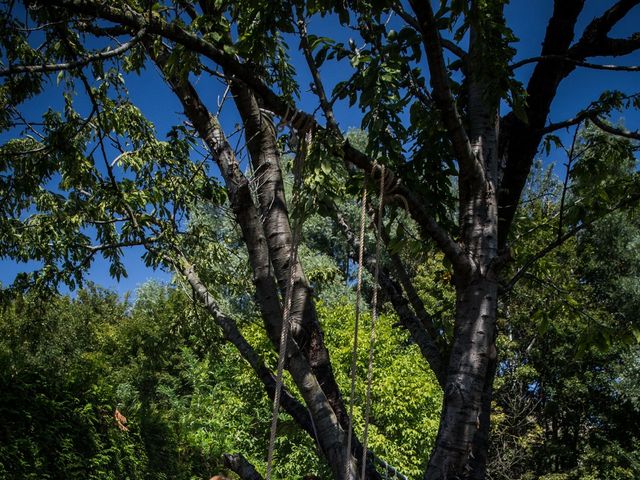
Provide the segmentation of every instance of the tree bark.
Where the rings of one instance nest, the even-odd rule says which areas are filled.
[[[476,278],[467,285],[459,289],[456,310],[456,335],[449,365],[449,373],[444,392],[444,398],[440,426],[436,442],[425,477],[429,480],[458,478],[469,479],[483,478],[480,466],[486,464],[486,438],[489,412],[485,405],[490,395],[490,363],[495,360],[494,328],[496,305],[497,283],[486,278]]]
[[[226,184],[229,198],[237,221],[241,228],[254,275],[258,302],[267,332],[273,343],[278,345],[282,324],[282,313],[276,283],[272,276],[268,249],[259,215],[251,197],[248,180],[241,172],[233,150],[227,141],[217,121],[205,107],[194,88],[187,81],[165,76],[183,106],[185,113],[211,152],[219,167]],[[311,368],[309,363],[298,347],[294,340],[290,339],[287,349],[287,367],[300,393],[308,407],[314,424],[318,443],[336,479],[346,479],[351,480],[356,478],[356,462],[353,456],[345,452],[346,434]],[[160,69],[164,70],[165,60],[161,54],[154,58]]]
[[[470,79],[468,89],[469,142],[476,161],[482,165],[483,174],[479,176],[465,162],[460,162],[459,205],[460,240],[474,267],[469,275],[456,277],[456,304],[454,340],[450,355],[439,430],[435,445],[425,476],[427,480],[451,479],[484,479],[488,447],[487,443],[493,375],[497,354],[495,346],[498,285],[497,281],[498,255],[498,206],[497,189],[498,167],[498,127],[499,121],[497,99],[492,99],[482,76],[473,70],[473,66],[482,61],[477,30],[472,23],[470,34]]]
[[[263,480],[263,477],[258,473],[253,465],[241,454],[223,454],[224,463],[226,467],[232,470],[243,480]]]
[[[247,87],[237,82],[231,85],[231,90],[245,127],[245,135],[254,173],[259,207],[267,244],[275,276],[283,296],[289,280],[291,249],[293,245],[293,238],[285,194],[279,152],[276,141],[276,133],[272,121],[260,107],[259,102]],[[307,359],[343,430],[349,429],[349,420],[342,395],[335,378],[328,351],[324,343],[324,336],[317,315],[310,285],[304,273],[303,267],[298,258],[294,270],[294,281],[292,293],[291,322],[291,335]],[[361,442],[354,436],[352,446],[352,453],[356,456],[359,472],[363,450]],[[370,458],[367,463],[367,477],[373,480],[381,478]]]
[[[231,89],[243,122],[247,144],[256,178],[258,203],[274,273],[281,291],[284,292],[289,280],[291,251],[293,244],[291,225],[285,194],[279,154],[276,142],[276,133],[272,122],[260,108],[259,103],[247,87],[236,82],[232,84]],[[323,333],[319,323],[312,295],[312,290],[298,258],[294,270],[294,280],[292,294],[291,321],[291,333],[310,363],[343,427],[348,428],[348,418],[342,397],[333,372],[328,351],[324,343]]]

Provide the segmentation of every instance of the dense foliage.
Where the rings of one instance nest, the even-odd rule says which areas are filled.
[[[74,299],[59,296],[44,303],[31,296],[15,300],[2,314],[0,323],[2,362],[2,402],[0,412],[4,419],[0,441],[0,467],[5,478],[75,478],[116,479],[169,478],[182,479],[203,478],[223,470],[222,453],[240,452],[263,469],[271,406],[251,371],[231,345],[223,343],[217,331],[181,288],[150,283],[138,289],[134,304],[119,300],[116,295],[95,287],[80,291]],[[430,447],[436,434],[441,395],[431,373],[421,364],[416,346],[408,343],[406,334],[394,327],[393,314],[380,317],[374,396],[376,406],[371,434],[371,444],[382,458],[392,459],[399,470],[415,479],[424,467],[419,451]],[[308,473],[327,475],[326,467],[318,462],[313,441],[284,415],[279,425],[276,474],[281,478],[299,478]],[[328,304],[320,306],[319,314],[331,333],[327,340],[335,353],[339,382],[348,390],[354,313],[353,307],[329,291]],[[267,338],[254,320],[244,325],[245,334],[259,350],[270,356]],[[364,397],[368,347],[363,341],[359,350],[357,396]],[[355,409],[356,430],[362,430],[362,408]],[[310,271],[311,278],[320,279],[323,268]],[[401,427],[407,421],[418,427],[408,432]],[[115,418],[115,411],[127,417],[124,425]]]
[[[3,474],[12,476],[198,478],[220,470],[222,453],[237,452],[245,457],[224,456],[225,466],[244,479],[298,476],[309,473],[338,480],[381,480],[393,466],[410,477],[431,480],[506,478],[631,478],[637,475],[638,373],[638,205],[640,190],[637,151],[640,132],[616,122],[618,113],[640,110],[640,94],[613,81],[618,71],[637,72],[638,67],[604,64],[597,59],[634,55],[640,48],[640,33],[625,30],[640,0],[610,0],[593,7],[583,0],[552,1],[537,56],[520,58],[533,38],[519,41],[505,0],[418,1],[234,0],[8,0],[0,3],[0,258],[26,266],[2,288],[2,407],[8,422],[2,426]],[[117,280],[127,274],[125,248],[138,247],[146,266],[172,273],[173,286],[146,285],[132,303],[96,288],[81,289],[92,266],[100,263]],[[612,81],[593,83],[590,101],[568,93],[565,111],[555,111],[562,84],[576,71],[603,70]],[[351,393],[349,347],[356,324],[370,331],[377,357],[362,339],[352,368],[360,381]],[[279,424],[275,464],[270,461],[277,425],[268,423],[271,397]],[[535,167],[540,151],[559,165],[544,172]],[[363,132],[347,131],[355,117]],[[38,101],[56,91],[50,106]],[[354,298],[362,283],[362,305]]]
[[[502,333],[499,344],[503,357],[496,389],[494,437],[491,470],[492,478],[597,479],[634,479],[640,474],[639,426],[640,414],[631,382],[637,381],[637,346],[640,336],[636,315],[640,291],[640,262],[635,246],[640,239],[640,210],[634,207],[626,211],[609,213],[582,230],[577,236],[537,261],[513,290],[507,293],[500,320]],[[616,194],[622,182],[629,181],[634,171],[634,146],[626,141],[602,136],[588,128],[577,133],[575,155],[566,165],[566,174],[574,180],[569,187],[553,174],[553,166],[539,171],[531,179],[528,193],[520,212],[516,243],[525,256],[535,255],[543,244],[549,244],[563,232],[562,215],[569,226],[576,209],[583,210],[585,202],[592,201],[602,205],[602,199]],[[595,161],[607,170],[594,173]],[[521,233],[533,230],[535,234],[528,236]]]

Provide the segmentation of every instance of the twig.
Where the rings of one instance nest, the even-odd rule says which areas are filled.
[[[640,71],[640,66],[607,65],[600,64],[596,64],[573,58],[563,55],[545,55],[543,56],[532,57],[517,62],[509,66],[510,70],[514,70],[528,64],[553,60],[571,63],[579,67],[594,69],[599,70],[619,71],[636,72]]]
[[[634,140],[640,140],[640,131],[630,131],[625,129],[621,127],[614,127],[608,124],[601,119],[595,116],[590,119],[597,127],[606,132],[614,135]]]
[[[117,56],[127,51],[140,41],[146,33],[146,29],[142,28],[138,32],[131,40],[112,50],[109,48],[75,61],[55,64],[31,65],[19,65],[11,66],[6,69],[0,70],[0,77],[23,73],[41,73],[67,70],[79,67],[83,67],[93,62],[103,60]]]
[[[341,137],[340,131],[332,109],[332,105],[328,100],[326,95],[324,86],[314,59],[312,55],[311,46],[309,45],[308,38],[306,21],[303,14],[302,7],[297,9],[299,35],[301,40],[300,44],[306,61],[314,82],[314,92],[318,98],[321,107],[327,121],[328,128],[335,134]]]
[[[575,129],[570,150],[568,153],[568,158],[566,166],[566,170],[561,197],[559,214],[558,231],[557,237],[561,239],[563,227],[564,208],[565,204],[566,196],[571,169],[571,165],[574,159],[574,154],[576,142],[580,128],[580,124],[578,124]]]

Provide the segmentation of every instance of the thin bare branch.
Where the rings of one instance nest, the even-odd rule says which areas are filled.
[[[307,24],[302,9],[298,6],[297,10],[299,35],[301,40],[300,44],[315,86],[314,91],[319,100],[321,108],[327,121],[327,127],[335,134],[341,136],[340,130],[333,112],[331,103],[328,101],[325,90],[318,68],[312,55],[311,47],[308,41]]]
[[[584,222],[569,230],[565,233],[559,236],[552,242],[547,245],[536,253],[530,256],[517,271],[514,275],[501,289],[501,293],[507,293],[512,290],[515,285],[527,272],[535,263],[579,233],[592,225],[597,221],[618,210],[636,204],[640,199],[640,194],[634,194],[625,199],[596,217]]]
[[[621,71],[634,72],[640,71],[640,66],[610,65],[596,64],[588,62],[562,55],[547,55],[543,56],[532,57],[522,60],[510,65],[509,69],[514,70],[528,64],[548,61],[553,60],[559,60],[571,63],[577,66],[587,68],[599,70]]]
[[[559,122],[549,124],[545,127],[537,131],[541,134],[544,135],[560,129],[567,128],[580,123],[586,120],[590,120],[595,124],[604,124],[604,130],[615,135],[621,136],[633,139],[637,139],[636,132],[628,131],[622,128],[606,125],[600,117],[609,113],[612,109],[612,105],[608,105],[605,101],[594,101],[589,105],[578,113],[572,118]],[[623,95],[622,102],[630,102],[636,99],[640,94],[633,94],[631,95]]]
[[[100,61],[117,56],[127,51],[140,41],[146,33],[146,28],[141,28],[135,36],[129,41],[113,49],[108,48],[94,54],[91,54],[75,61],[55,64],[31,65],[13,65],[6,69],[0,70],[0,77],[23,73],[42,73],[69,70],[75,68],[83,67],[93,62]]]
[[[101,119],[99,103],[92,90],[86,75],[81,71],[79,75],[92,105],[92,110],[96,112],[97,123],[99,128],[98,133],[98,144],[100,148],[109,179],[114,190],[121,199],[122,205],[137,233],[143,238],[144,235],[140,227],[135,213],[125,198],[115,177],[112,164],[109,162],[104,144],[104,137],[107,129],[103,127]]]
[[[92,253],[93,253],[111,250],[116,250],[122,248],[136,246],[147,246],[157,242],[158,238],[154,237],[147,238],[135,241],[126,241],[113,243],[92,245],[87,245],[77,244],[76,247],[85,249]]]
[[[501,292],[505,293],[511,291],[515,285],[527,272],[535,263],[576,235],[576,234],[585,229],[588,225],[587,223],[583,223],[565,233],[536,253],[528,258],[504,287]]]
[[[561,129],[570,127],[578,124],[582,122],[586,119],[589,119],[596,115],[596,112],[586,109],[579,113],[574,117],[561,122],[551,123],[541,130],[541,133],[544,135]]]
[[[575,158],[574,154],[577,140],[580,129],[580,124],[578,124],[575,129],[572,140],[572,142],[568,156],[566,167],[565,177],[563,183],[563,187],[560,202],[558,229],[557,238],[560,239],[562,235],[564,216],[564,210],[565,204],[572,164]]]
[[[594,117],[590,117],[591,122],[595,124],[599,128],[604,131],[611,134],[622,137],[634,140],[640,140],[640,130],[630,131],[622,127],[615,127],[607,123],[597,116],[592,116]]]

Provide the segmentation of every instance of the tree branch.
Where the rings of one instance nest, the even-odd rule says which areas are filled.
[[[390,259],[398,279],[414,311],[433,340],[437,345],[437,340],[442,338],[439,334],[430,315],[426,311],[423,301],[419,296],[407,271],[400,257],[397,253],[393,253],[389,252]],[[381,233],[383,241],[388,248],[390,242],[390,238],[386,229],[382,229]],[[443,352],[439,348],[441,358],[444,358]]]
[[[92,245],[80,244],[76,244],[75,247],[84,249],[92,253],[102,252],[103,251],[114,250],[128,247],[139,246],[147,246],[156,242],[160,239],[156,237],[150,237],[135,241],[127,241],[111,243]]]
[[[607,114],[613,109],[615,105],[607,104],[605,99],[593,102],[583,110],[577,113],[574,117],[561,122],[553,123],[549,124],[538,131],[543,135],[563,128],[569,127],[590,119],[596,126],[599,123],[604,125],[603,130],[616,135],[633,139],[637,139],[636,132],[631,132],[619,127],[615,127],[605,124],[601,117]],[[620,101],[624,101],[629,102],[636,99],[640,94],[634,94],[632,95],[624,95]]]
[[[260,180],[256,188],[256,199],[268,249],[273,273],[278,282],[283,298],[288,287],[292,282],[290,315],[291,335],[309,360],[314,373],[317,377],[343,428],[347,429],[349,424],[348,415],[330,361],[330,356],[325,344],[313,297],[313,291],[304,273],[304,269],[297,255],[294,268],[290,265],[294,241],[281,169],[280,154],[278,149],[275,129],[271,121],[259,107],[259,101],[248,87],[240,82],[230,84],[233,97],[244,126],[247,147],[254,172],[259,172]]]
[[[471,179],[480,180],[484,177],[484,170],[473,153],[467,133],[464,127],[450,86],[450,82],[442,50],[442,40],[436,22],[430,1],[409,0],[409,2],[416,16],[422,37],[430,73],[430,80],[433,90],[433,98],[440,111],[444,123],[451,136],[453,147],[462,170],[466,170]]]
[[[194,34],[187,31],[175,24],[170,24],[155,16],[150,18],[132,11],[124,11],[95,0],[51,0],[51,4],[62,7],[73,12],[97,16],[106,20],[127,25],[133,28],[146,28],[149,33],[154,33],[181,44],[219,64],[228,76],[239,79],[255,92],[263,101],[265,107],[296,129],[303,129],[312,126],[316,129],[322,129],[313,116],[294,107],[273,91],[255,75],[255,69],[239,61],[233,56]],[[400,185],[397,193],[405,198],[410,208],[410,213],[426,234],[432,238],[458,271],[466,272],[471,265],[469,260],[459,246],[449,235],[428,213],[423,204],[416,199],[414,194],[404,186]],[[375,163],[367,156],[356,149],[347,142],[343,142],[336,153],[346,161],[352,163],[370,174]]]
[[[314,121],[312,115],[294,109],[280,96],[263,83],[255,73],[255,67],[240,62],[235,57],[195,34],[185,30],[179,23],[169,23],[158,16],[149,16],[130,10],[123,10],[97,0],[49,0],[48,5],[61,7],[73,13],[78,13],[93,16],[136,29],[146,28],[147,32],[151,34],[156,34],[182,45],[212,60],[224,68],[228,75],[234,76],[245,83],[260,96],[264,99],[266,106],[275,113],[287,119],[297,129],[304,128],[310,121]]]
[[[627,15],[631,9],[640,4],[640,0],[620,0],[607,10],[600,16],[591,21],[584,31],[580,39],[575,45],[570,48],[568,52],[571,57],[582,60],[588,57],[597,56],[616,56],[625,55],[639,48],[640,48],[640,33],[636,33],[626,39],[618,39],[610,38],[608,35],[615,25]]]
[[[14,74],[27,73],[41,73],[68,70],[74,68],[83,67],[93,62],[100,61],[120,55],[130,49],[142,39],[146,33],[146,29],[142,27],[131,40],[113,49],[108,48],[104,50],[87,56],[75,61],[56,64],[30,65],[15,65],[8,68],[0,70],[0,77],[9,76]]]
[[[627,38],[613,38],[607,37],[597,42],[589,48],[585,55],[586,57],[603,56],[620,56],[627,55],[639,49],[640,49],[640,32],[636,32]]]
[[[444,38],[441,38],[442,47],[448,50],[457,56],[462,60],[466,62],[467,58],[467,52],[452,41]]]
[[[504,248],[517,208],[518,204],[541,140],[552,102],[556,95],[558,86],[567,75],[576,68],[574,64],[558,60],[551,60],[537,63],[527,86],[528,104],[526,111],[527,122],[518,118],[512,113],[508,114],[501,123],[500,137],[502,156],[507,158],[499,188],[499,219],[498,232],[499,238],[498,249]],[[584,0],[556,0],[551,18],[548,23],[540,56],[559,55],[565,57],[574,38],[575,25],[584,5]]]
[[[178,79],[167,74],[166,69],[168,55],[166,51],[155,53],[152,49],[148,49],[150,55],[164,74],[172,89],[182,104],[186,114],[201,138],[206,144],[219,166],[227,187],[228,196],[238,223],[242,231],[254,277],[258,302],[269,338],[274,345],[278,345],[283,324],[283,320],[277,285],[273,277],[264,229],[251,194],[249,182],[240,170],[237,160],[216,118],[212,116],[189,81]],[[331,404],[318,378],[313,371],[310,362],[296,342],[290,337],[287,346],[288,358],[288,369],[313,418],[316,428],[318,444],[335,474],[342,472],[348,467],[350,472],[355,472],[355,459],[350,452],[345,452],[342,443],[345,433]]]
[[[380,269],[378,280],[383,293],[393,306],[401,323],[408,331],[412,339],[419,347],[423,356],[429,364],[442,388],[444,388],[446,377],[445,368],[441,354],[433,337],[429,333],[409,307],[408,302],[403,296],[401,287],[390,277],[385,269]],[[345,219],[340,213],[336,212],[335,223],[341,230],[353,252],[358,252],[358,240]],[[365,251],[364,266],[370,273],[374,272],[377,260]]]
[[[114,26],[98,26],[94,24],[89,20],[80,19],[76,24],[76,27],[83,32],[90,33],[98,37],[115,37],[131,33],[131,29],[125,26],[118,25]]]
[[[562,192],[560,200],[558,226],[558,239],[562,236],[564,217],[564,211],[570,176],[572,164],[575,159],[581,154],[575,155],[575,150],[576,144],[580,130],[580,125],[579,123],[574,132],[570,149],[568,153],[566,166],[565,179],[564,177]]]
[[[640,3],[640,0],[620,0],[607,10],[599,17],[595,18],[586,28],[583,36],[590,37],[596,37],[608,34],[615,25],[626,16],[629,11]]]
[[[406,22],[409,26],[413,27],[416,31],[420,31],[420,26],[417,20],[402,8],[401,4],[393,4],[391,7],[392,10]],[[441,37],[441,46],[457,56],[462,60],[466,62],[467,56],[467,52],[457,44],[447,39]]]
[[[265,365],[263,361],[243,336],[234,320],[222,313],[220,309],[197,274],[194,267],[182,256],[179,261],[165,255],[164,260],[175,267],[178,272],[186,278],[198,300],[212,316],[218,325],[222,328],[225,339],[235,346],[243,358],[247,361],[263,384],[268,396],[272,400],[275,393],[276,381],[274,374]],[[284,385],[281,391],[281,405],[300,427],[304,430],[316,441],[321,441],[318,437],[318,430],[322,425],[315,426],[311,412],[291,394]],[[352,453],[361,459],[363,450],[361,442],[356,437],[353,444]],[[380,478],[372,464],[368,472],[372,479]],[[378,463],[388,470],[395,472],[395,468],[383,461],[378,459]],[[232,470],[241,475],[239,471],[229,465]],[[377,458],[371,451],[370,458]]]
[[[599,128],[604,131],[611,134],[622,137],[634,140],[640,140],[640,130],[633,131],[629,131],[622,127],[615,127],[607,123],[595,115],[590,118],[591,122],[595,124]]]
[[[561,129],[570,127],[578,124],[582,122],[586,119],[590,119],[598,113],[589,110],[585,110],[577,114],[575,117],[574,117],[561,122],[553,123],[549,124],[544,128],[540,130],[541,134],[544,135]]]
[[[599,220],[614,212],[626,207],[636,204],[640,199],[640,194],[637,193],[630,196],[596,217],[577,226],[571,229],[564,234],[559,236],[552,242],[536,253],[530,256],[501,290],[501,293],[507,293],[512,290],[516,283],[527,273],[528,269],[545,256],[563,244],[568,240],[574,237],[583,230],[589,227]]]
[[[417,223],[425,235],[433,239],[436,244],[452,264],[457,274],[466,275],[472,267],[469,259],[461,247],[449,234],[427,211],[424,202],[420,201],[413,191],[406,187],[399,179],[394,185],[389,185],[388,191],[393,190],[395,194],[392,199],[399,200],[406,200],[410,215]],[[352,146],[346,141],[343,147],[345,159],[354,164],[368,175],[373,176],[376,164],[367,156]],[[390,168],[384,167],[390,172]]]
[[[301,7],[297,8],[299,34],[301,40],[300,45],[314,82],[315,87],[314,91],[318,98],[323,112],[327,121],[327,128],[333,133],[341,137],[340,131],[332,109],[332,105],[328,100],[325,91],[324,86],[314,59],[312,53],[308,40],[307,27],[306,22]]]
[[[272,400],[275,393],[276,380],[274,375],[266,366],[263,361],[239,330],[235,321],[222,312],[199,277],[194,267],[184,257],[179,261],[165,255],[164,259],[171,265],[184,277],[192,288],[196,298],[209,313],[222,330],[225,339],[234,345],[240,354],[249,364],[263,384],[268,395]],[[285,410],[296,422],[305,431],[313,438],[315,438],[315,432],[310,414],[306,407],[301,403],[283,386],[281,396],[281,405]]]
[[[587,68],[599,70],[620,71],[628,71],[633,72],[640,71],[640,66],[609,65],[596,64],[561,55],[548,55],[542,56],[533,57],[516,62],[508,67],[512,70],[514,70],[528,64],[554,60],[558,60],[571,63],[577,66]]]
[[[263,480],[263,478],[257,471],[253,465],[241,454],[227,454],[223,454],[223,459],[225,467],[235,472],[239,476],[241,480]]]

